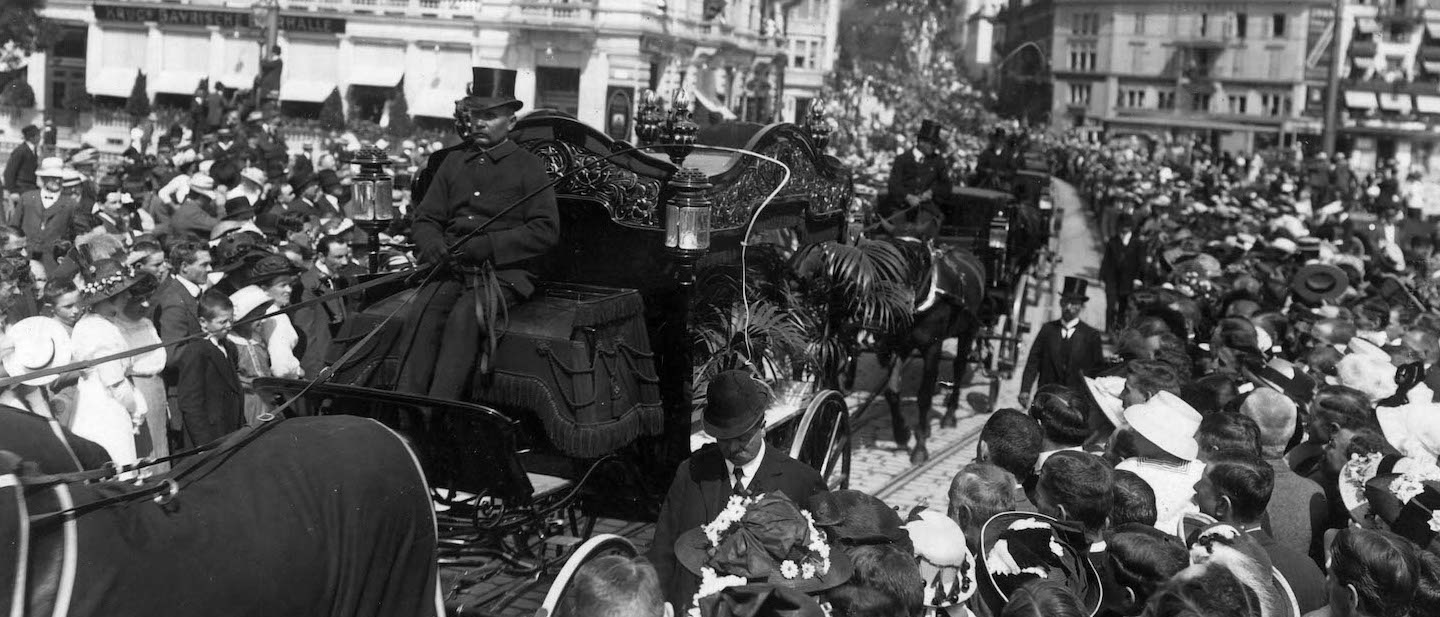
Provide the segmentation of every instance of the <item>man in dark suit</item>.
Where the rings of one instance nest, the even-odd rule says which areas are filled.
[[[1146,252],[1144,243],[1134,236],[1134,219],[1129,213],[1121,213],[1116,219],[1116,227],[1117,233],[1106,242],[1100,268],[1100,275],[1106,289],[1106,326],[1112,328],[1118,326],[1128,306],[1128,299],[1141,275]]]
[[[305,338],[304,351],[300,359],[305,375],[312,377],[319,375],[326,363],[327,355],[334,337],[348,317],[348,311],[344,298],[337,298],[297,309],[293,315],[296,328]],[[317,248],[319,254],[307,270],[298,277],[301,288],[300,302],[307,301],[347,287],[355,281],[345,272],[344,263],[348,258],[351,247],[343,240],[332,235],[320,239]]]
[[[64,190],[63,182],[64,166],[60,159],[52,157],[44,160],[37,170],[35,175],[42,186],[21,195],[19,202],[8,224],[21,230],[27,241],[27,248],[32,258],[40,258],[47,254],[53,246],[69,234],[71,218],[81,207],[79,198],[72,192]]]
[[[174,274],[161,282],[151,297],[152,317],[162,341],[170,341],[200,334],[200,328],[197,318],[198,299],[212,269],[212,256],[202,243],[184,242],[171,247],[167,256]],[[174,366],[175,351],[171,349],[169,365]]]
[[[28,125],[22,129],[22,135],[23,141],[12,152],[6,164],[3,177],[3,187],[12,194],[19,195],[38,188],[36,175],[36,171],[40,160],[38,155],[41,132],[39,128],[33,125]]]
[[[942,126],[931,120],[925,120],[916,136],[915,146],[895,159],[887,183],[889,206],[881,215],[887,216],[898,209],[908,208],[913,210],[950,199],[953,187],[950,177],[950,161],[943,151]]]
[[[718,442],[704,446],[679,466],[659,516],[649,558],[655,566],[667,598],[679,611],[689,604],[700,581],[677,561],[673,545],[682,533],[710,522],[724,509],[732,495],[759,495],[779,490],[796,503],[808,503],[811,497],[826,490],[826,485],[817,471],[766,444],[764,418],[771,401],[770,389],[746,371],[722,372],[713,378],[707,390],[707,402],[703,417],[704,430]]]
[[[1074,277],[1066,277],[1061,296],[1061,319],[1046,323],[1039,332],[1030,350],[1024,370],[1018,399],[1021,407],[1029,407],[1031,387],[1060,384],[1082,392],[1086,387],[1082,377],[1084,373],[1102,365],[1104,359],[1100,332],[1080,320],[1080,313],[1088,298],[1087,294],[1088,282]]]
[[[227,297],[216,292],[208,292],[197,300],[199,326],[207,338],[186,343],[177,355],[178,379],[175,411],[182,421],[185,446],[192,447],[207,444],[241,428],[244,423],[242,393],[236,361],[238,350],[226,337],[234,316],[233,305]]]
[[[1354,198],[1357,187],[1358,179],[1349,164],[1345,154],[1341,152],[1334,155],[1334,165],[1330,173],[1329,186],[1333,192],[1331,198],[1340,200],[1348,206]]]

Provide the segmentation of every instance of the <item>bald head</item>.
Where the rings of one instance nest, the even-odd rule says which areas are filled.
[[[1285,448],[1295,431],[1297,415],[1297,406],[1292,400],[1279,392],[1266,388],[1258,388],[1249,395],[1241,406],[1240,412],[1255,421],[1260,429],[1260,439],[1263,456],[1271,459],[1283,456]]]

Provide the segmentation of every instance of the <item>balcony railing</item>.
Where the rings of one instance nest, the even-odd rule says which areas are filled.
[[[595,3],[586,1],[544,0],[511,2],[509,17],[516,24],[534,26],[589,26],[595,24]]]
[[[351,12],[381,14],[403,14],[407,16],[447,18],[467,16],[472,17],[480,10],[481,0],[284,0],[282,6],[286,9],[292,10],[331,11],[343,13]]]

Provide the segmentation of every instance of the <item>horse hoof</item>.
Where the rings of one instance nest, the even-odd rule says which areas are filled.
[[[924,446],[918,446],[912,450],[910,456],[910,461],[912,465],[921,465],[927,463],[929,458],[928,451]]]
[[[901,429],[895,431],[893,435],[896,443],[898,447],[903,449],[908,448],[911,438],[911,432],[907,429]]]
[[[958,426],[958,421],[952,408],[945,413],[942,417],[940,423],[941,428],[954,428]]]

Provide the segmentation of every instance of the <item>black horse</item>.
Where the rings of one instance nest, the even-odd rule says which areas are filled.
[[[927,445],[931,401],[938,385],[943,340],[953,337],[958,339],[957,354],[954,365],[958,383],[968,361],[969,353],[982,326],[981,310],[986,290],[986,272],[983,262],[972,251],[935,242],[939,221],[923,215],[916,220],[900,220],[904,213],[884,225],[890,240],[906,256],[909,282],[916,291],[916,304],[913,319],[906,328],[881,333],[877,336],[878,354],[889,375],[882,391],[890,409],[893,435],[897,444],[909,447],[912,465],[924,463],[929,457]],[[900,386],[905,360],[917,350],[924,362],[917,394],[917,414],[914,429],[908,426],[900,410]],[[942,426],[955,426],[957,405],[948,403],[941,420]]]

